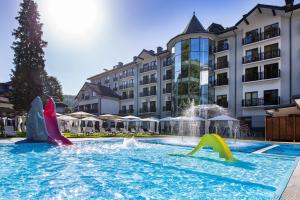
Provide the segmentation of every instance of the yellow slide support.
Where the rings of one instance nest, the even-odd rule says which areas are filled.
[[[224,158],[227,161],[234,161],[233,155],[232,154],[229,148],[225,142],[222,137],[221,137],[217,134],[205,134],[199,142],[197,146],[190,152],[185,155],[189,155],[189,156],[194,154],[200,150],[205,146],[207,146],[212,147],[214,152],[219,152],[219,156],[220,158]]]

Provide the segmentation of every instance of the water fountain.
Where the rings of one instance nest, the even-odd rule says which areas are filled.
[[[174,126],[178,125],[178,135],[180,135],[182,142],[184,135],[194,137],[198,137],[211,132],[218,133],[222,132],[218,132],[227,128],[229,129],[229,133],[228,137],[232,137],[236,138],[236,134],[239,128],[239,122],[236,118],[231,118],[228,113],[227,110],[220,106],[215,104],[195,105],[193,100],[189,107],[184,111],[182,116],[174,118],[171,122],[171,130],[174,130]],[[214,131],[211,131],[210,127],[214,127]]]

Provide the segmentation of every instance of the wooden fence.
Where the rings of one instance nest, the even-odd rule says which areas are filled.
[[[265,128],[266,140],[277,141],[300,141],[300,116],[298,115],[289,115],[291,116],[273,117],[266,117],[265,120]]]

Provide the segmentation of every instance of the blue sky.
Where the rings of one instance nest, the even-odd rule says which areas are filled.
[[[182,32],[192,15],[193,11],[206,29],[213,22],[220,23],[225,27],[234,25],[240,18],[258,3],[277,5],[283,5],[285,0],[216,0],[212,1],[200,0],[85,0],[72,0],[75,1],[93,1],[95,5],[92,7],[97,7],[97,18],[85,33],[79,34],[74,30],[67,33],[59,30],[51,18],[57,13],[50,13],[47,1],[55,1],[53,0],[35,0],[38,4],[42,22],[45,24],[43,28],[44,34],[43,39],[48,42],[48,46],[45,50],[46,69],[49,74],[57,77],[62,84],[64,94],[76,94],[87,78],[100,72],[105,68],[109,68],[121,61],[125,63],[131,61],[133,56],[139,54],[142,49],[154,49],[158,46],[165,48],[169,39]],[[11,31],[18,26],[15,18],[19,9],[20,0],[0,0],[0,82],[10,81],[11,69],[14,67],[12,63],[13,59],[13,52],[10,47],[13,41]],[[76,24],[78,31],[83,29],[86,24]],[[88,13],[78,13],[78,15],[83,16]],[[68,21],[64,22],[59,22],[69,25]],[[300,0],[296,0],[295,3],[299,3]]]

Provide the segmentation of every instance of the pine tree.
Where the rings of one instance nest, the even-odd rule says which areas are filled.
[[[32,0],[24,0],[20,5],[21,8],[16,19],[19,24],[18,28],[14,30],[12,34],[15,38],[12,47],[14,51],[14,63],[15,67],[12,71],[11,77],[13,90],[11,100],[14,105],[15,110],[19,112],[23,112],[28,110],[30,106],[31,101],[37,96],[43,96],[44,83],[46,79],[47,75],[45,68],[44,52],[43,49],[47,46],[47,42],[42,39],[42,24],[40,21],[39,14],[37,8],[37,4]]]
[[[56,78],[52,76],[47,76],[46,81],[44,87],[44,93],[49,96],[54,97],[56,97],[59,98],[62,102],[63,98],[62,87],[60,83],[57,79],[58,78]]]

